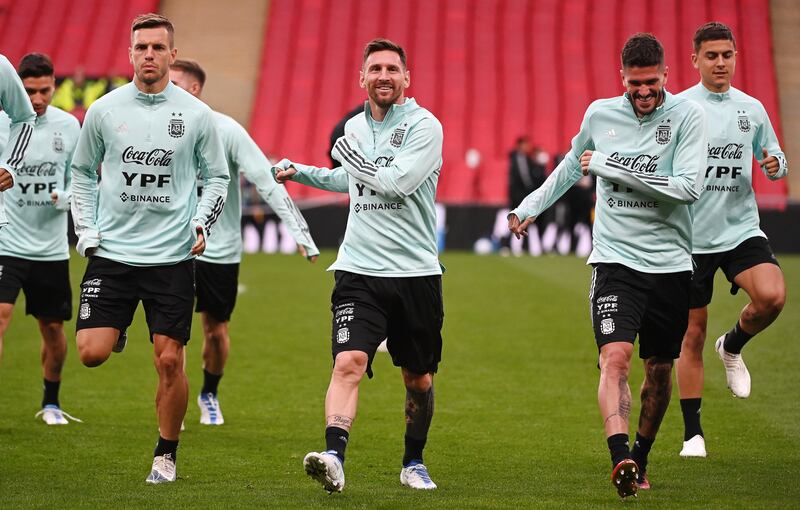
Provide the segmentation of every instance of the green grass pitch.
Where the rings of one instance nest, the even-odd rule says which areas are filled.
[[[242,265],[241,281],[244,286],[231,324],[232,351],[219,391],[226,422],[223,427],[201,427],[195,399],[201,383],[200,330],[197,316],[188,349],[189,409],[178,455],[178,482],[155,487],[144,484],[157,434],[154,406],[156,376],[141,307],[130,329],[128,349],[94,370],[81,366],[75,353],[73,320],[66,325],[69,349],[61,390],[61,406],[85,422],[50,428],[33,418],[41,400],[40,338],[33,318],[24,316],[24,300],[21,296],[6,336],[0,375],[0,507],[7,508],[462,508],[612,508],[633,504],[641,508],[797,508],[800,503],[800,317],[796,302],[800,281],[800,257],[780,256],[787,279],[788,301],[779,320],[749,345],[744,354],[753,378],[751,398],[737,401],[726,388],[722,367],[713,350],[713,340],[732,325],[746,298],[729,296],[723,277],[718,276],[705,353],[707,367],[703,419],[709,453],[708,459],[679,458],[683,430],[676,385],[671,405],[651,456],[649,471],[653,488],[634,501],[620,502],[609,481],[610,463],[596,400],[596,349],[590,328],[587,299],[590,269],[573,257],[510,258],[444,253],[445,324],[443,362],[436,380],[436,410],[425,459],[440,489],[429,493],[414,492],[398,484],[404,422],[402,377],[385,354],[377,354],[374,379],[362,382],[359,409],[348,450],[346,491],[330,496],[304,474],[301,463],[305,452],[324,448],[323,398],[331,372],[329,296],[333,277],[324,270],[336,254],[326,251],[315,266],[296,256],[247,255]],[[72,256],[72,284],[77,289],[85,261]],[[641,363],[636,360],[631,380],[635,395],[642,378]]]

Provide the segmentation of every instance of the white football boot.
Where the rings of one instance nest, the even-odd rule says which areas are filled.
[[[171,453],[160,456],[154,457],[151,471],[149,475],[146,479],[146,482],[152,484],[157,484],[174,482],[176,479],[176,464]]]
[[[727,385],[731,390],[735,397],[742,398],[748,398],[751,388],[751,380],[749,372],[742,358],[741,354],[731,354],[724,350],[724,341],[725,335],[723,335],[716,340],[715,349],[723,363],[726,371]]]
[[[77,422],[82,422],[82,420],[74,417],[63,411],[57,406],[52,404],[44,405],[44,408],[36,413],[35,418],[41,417],[44,422],[48,425],[65,425],[69,423],[68,419]]]
[[[212,392],[198,395],[197,402],[201,412],[200,423],[204,425],[222,425],[224,420],[218,399]]]
[[[437,486],[431,479],[425,465],[420,463],[416,463],[403,468],[400,473],[400,481],[402,485],[415,489],[424,490],[432,490],[437,488]]]
[[[683,442],[683,447],[679,454],[682,457],[706,457],[707,455],[704,438],[702,435],[697,434],[688,440]]]
[[[321,483],[323,487],[329,494],[333,492],[342,492],[345,482],[345,477],[342,463],[334,452],[311,452],[306,455],[303,461],[303,465],[306,472],[309,476]]]

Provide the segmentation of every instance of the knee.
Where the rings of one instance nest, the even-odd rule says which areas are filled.
[[[159,353],[156,359],[156,364],[157,370],[160,374],[168,376],[173,375],[181,370],[181,368],[183,357],[182,352],[170,350]]]
[[[366,371],[368,360],[368,355],[360,351],[345,351],[336,356],[333,374],[334,378],[350,382],[358,383]]]
[[[42,336],[46,344],[58,344],[63,338],[63,323],[59,322],[45,322],[41,324],[41,328]]]
[[[759,297],[753,301],[753,305],[758,315],[774,318],[782,311],[785,303],[785,289],[782,288],[776,289]]]
[[[428,373],[426,374],[413,374],[404,370],[403,373],[404,383],[407,390],[416,393],[426,393],[432,386],[432,375]]]
[[[646,379],[656,384],[660,385],[669,383],[671,379],[672,366],[675,360],[663,358],[653,357],[645,360],[645,365]]]
[[[222,327],[208,328],[205,333],[205,339],[207,346],[213,349],[217,349],[224,344],[226,339],[227,335],[225,331]]]
[[[682,343],[682,352],[686,351],[689,352],[702,354],[702,352],[707,334],[707,327],[705,323],[689,322]]]
[[[110,353],[97,348],[98,347],[92,345],[88,342],[79,340],[77,344],[79,358],[82,364],[87,367],[95,367],[100,365],[110,357]]]
[[[601,370],[603,374],[610,375],[614,375],[627,374],[629,371],[630,360],[628,355],[625,351],[618,349],[610,349],[602,353],[601,360]]]

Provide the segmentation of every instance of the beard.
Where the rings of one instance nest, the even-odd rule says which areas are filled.
[[[378,85],[375,86],[370,97],[376,105],[383,109],[387,109],[396,102],[402,93],[402,91],[399,91],[393,88],[391,95],[387,99],[385,96],[381,97],[378,93]]]
[[[166,75],[166,71],[160,73],[156,70],[149,70],[145,71],[141,70],[135,74],[139,80],[139,81],[147,85],[151,85],[159,81]]]

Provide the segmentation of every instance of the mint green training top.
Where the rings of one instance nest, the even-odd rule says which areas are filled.
[[[703,193],[694,206],[693,253],[713,253],[731,250],[746,239],[756,236],[766,237],[759,225],[759,214],[752,182],[753,156],[758,160],[763,159],[762,148],[767,149],[769,155],[776,157],[779,163],[779,172],[768,179],[776,180],[785,176],[788,170],[786,160],[764,107],[758,100],[732,87],[724,93],[714,93],[700,83],[680,93],[679,96],[695,101],[702,106],[706,113],[708,138],[707,162],[703,169],[705,179]]]
[[[211,109],[187,92],[170,83],[158,94],[144,94],[132,82],[105,95],[92,104],[87,112],[72,165],[72,209],[79,252],[84,255],[88,247],[97,247],[95,255],[134,266],[169,265],[191,258],[190,250],[196,239],[195,227],[202,227],[208,240],[213,235],[214,226],[223,209],[229,178],[223,147]],[[198,174],[204,182],[204,194],[197,200]],[[102,167],[99,183],[97,169],[101,163]]]
[[[691,204],[700,196],[706,153],[705,115],[700,105],[664,91],[665,99],[653,112],[641,118],[637,117],[627,95],[594,101],[586,111],[579,133],[573,138],[571,149],[541,187],[533,192],[511,213],[523,220],[531,216],[538,216],[568,190],[581,176],[580,156],[586,150],[594,150],[588,170],[598,177],[595,221],[593,229],[593,249],[587,263],[618,263],[644,273],[667,273],[691,270],[692,216]]]
[[[419,106],[413,98],[407,98],[402,105],[393,104],[382,122],[373,121],[367,101],[364,111],[349,120],[345,126],[345,135],[336,142],[331,155],[343,165],[332,170],[294,163],[288,160],[281,161],[276,168],[287,168],[290,164],[297,169],[294,181],[330,191],[349,193],[350,201],[347,228],[336,260],[328,269],[382,277],[409,277],[441,274],[436,237],[435,194],[442,163],[442,147],[443,137],[441,124],[430,112]]]
[[[282,185],[277,184],[270,174],[271,163],[241,125],[232,118],[219,112],[212,112],[221,137],[231,179],[228,186],[226,203],[213,236],[207,243],[206,251],[198,258],[206,262],[225,264],[232,264],[241,262],[242,247],[241,224],[241,202],[240,175],[254,184],[259,194],[279,217],[297,243],[304,247],[308,257],[319,255],[319,251],[312,238],[306,221]]]
[[[21,164],[15,171],[15,186],[3,193],[6,197],[8,225],[0,231],[0,255],[40,261],[68,260],[69,256],[67,231],[70,196],[70,163],[75,150],[80,132],[79,122],[74,116],[55,107],[49,105],[44,115],[36,117],[34,130],[27,150]],[[0,123],[0,147],[6,147],[10,127],[8,117],[3,114]],[[57,193],[58,199],[55,205],[50,198],[53,192]]]
[[[21,165],[31,138],[33,134],[34,123],[36,116],[29,98],[15,69],[4,55],[0,55],[0,107],[8,116],[11,120],[8,137],[0,156],[0,168],[8,170],[15,180],[15,171]],[[5,192],[0,192],[0,229],[8,223],[4,203],[7,198]]]

